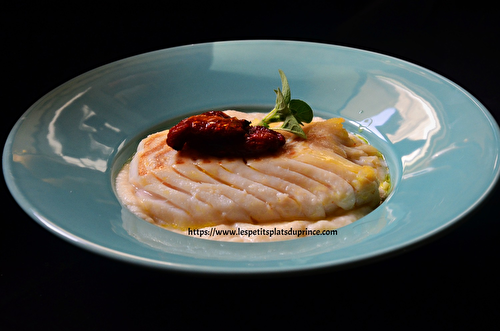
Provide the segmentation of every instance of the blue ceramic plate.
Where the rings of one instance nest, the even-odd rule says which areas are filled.
[[[236,41],[194,45],[167,49],[129,58],[98,68],[73,79],[44,96],[27,111],[11,130],[3,154],[3,169],[7,184],[15,199],[30,216],[44,227],[78,246],[106,256],[137,264],[172,270],[217,273],[259,273],[309,270],[361,262],[393,253],[423,241],[448,228],[469,213],[489,193],[499,176],[499,129],[490,114],[474,97],[452,82],[422,67],[391,57],[350,48],[313,43],[282,41]],[[278,69],[282,69],[287,75],[294,98],[306,100],[320,117],[345,117],[347,129],[360,133],[386,155],[390,169],[393,189],[388,199],[372,213],[356,222],[339,230],[337,235],[317,236],[272,243],[228,243],[188,237],[159,228],[135,217],[122,207],[115,194],[114,179],[120,168],[133,153],[140,139],[150,133],[166,128],[189,115],[212,109],[226,109],[271,111],[275,100],[273,89],[281,86]]]

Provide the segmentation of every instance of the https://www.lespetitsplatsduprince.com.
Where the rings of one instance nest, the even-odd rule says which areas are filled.
[[[273,228],[269,229],[267,228],[245,229],[240,228],[230,229],[218,229],[214,227],[209,228],[197,229],[187,228],[187,234],[191,236],[206,237],[229,236],[252,237],[263,236],[267,236],[270,238],[278,236],[304,237],[307,236],[330,235],[336,235],[339,233],[334,229],[330,230],[304,229],[297,229],[289,228],[285,229],[279,228]]]

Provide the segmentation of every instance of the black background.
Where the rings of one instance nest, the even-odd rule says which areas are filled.
[[[380,261],[341,270],[324,270],[320,273],[247,278],[195,276],[147,269],[109,259],[80,249],[48,232],[24,213],[11,196],[3,181],[0,276],[0,328],[4,330],[31,329],[44,326],[54,329],[115,329],[119,326],[137,327],[222,326],[306,325],[336,327],[395,327],[403,328],[472,326],[485,330],[490,323],[498,325],[498,248],[500,229],[498,221],[498,189],[482,207],[457,227],[431,242]],[[2,142],[20,116],[43,95],[72,78],[96,67],[127,57],[169,47],[202,42],[244,39],[279,39],[313,41],[355,47],[398,57],[430,69],[452,80],[470,92],[499,120],[500,116],[498,85],[500,53],[498,49],[499,27],[494,2],[414,1],[372,0],[316,4],[312,1],[268,3],[211,2],[175,4],[168,2],[125,2],[109,5],[91,6],[85,2],[69,2],[62,4],[37,3],[2,6],[1,18],[2,30]]]

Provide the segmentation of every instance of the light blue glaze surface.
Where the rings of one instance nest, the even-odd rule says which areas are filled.
[[[398,251],[429,238],[460,220],[482,201],[499,178],[499,128],[489,113],[474,97],[452,82],[422,67],[384,55],[339,46],[287,41],[237,41],[193,45],[163,50],[129,58],[101,67],[75,78],[43,97],[27,111],[12,129],[4,148],[3,169],[6,181],[14,197],[26,212],[42,226],[81,247],[111,257],[138,264],[174,270],[221,273],[251,273],[305,270],[361,262]],[[273,243],[227,243],[187,237],[164,230],[137,218],[121,207],[114,190],[114,178],[122,165],[132,154],[139,140],[147,134],[166,128],[185,116],[211,109],[226,109],[270,111],[274,104],[274,89],[280,86],[278,68],[285,72],[291,85],[292,97],[306,100],[320,117],[346,117],[348,130],[360,133],[385,154],[391,171],[393,190],[389,198],[375,211],[352,225],[339,229],[337,236],[319,236]]]

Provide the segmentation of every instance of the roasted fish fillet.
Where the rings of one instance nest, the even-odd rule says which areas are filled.
[[[229,227],[235,224],[246,224],[258,226],[275,226],[301,220],[301,226],[321,221],[325,227],[337,227],[334,221],[349,212],[362,209],[364,214],[376,208],[387,195],[388,187],[388,169],[382,156],[375,148],[344,129],[342,119],[335,118],[327,120],[318,119],[304,126],[304,132],[309,136],[307,140],[285,133],[286,143],[282,150],[270,156],[250,158],[224,158],[205,156],[195,152],[174,150],[165,143],[169,130],[152,134],[141,141],[130,164],[125,165],[117,178],[117,192],[122,201],[132,212],[150,222],[177,231],[217,226]],[[250,119],[258,118],[261,114],[251,114],[228,111],[231,116]]]

